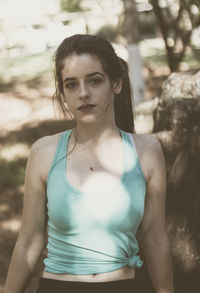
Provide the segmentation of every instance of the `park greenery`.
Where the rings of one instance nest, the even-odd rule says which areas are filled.
[[[119,32],[124,33],[127,41],[130,42],[135,43],[140,41],[142,37],[154,34],[159,30],[164,40],[168,65],[171,71],[178,71],[181,62],[187,54],[188,47],[196,57],[200,59],[199,46],[192,41],[192,34],[194,30],[200,27],[200,2],[197,0],[171,0],[173,1],[165,0],[160,1],[158,0],[149,0],[149,4],[152,5],[151,9],[140,11],[138,14],[137,1],[129,0],[123,0],[124,11],[122,13],[123,22],[122,20],[118,28]],[[85,9],[81,7],[81,0],[67,1],[69,0],[61,0],[61,9],[71,12],[72,11],[80,11]],[[106,31],[105,27],[101,32],[107,37],[113,38],[114,34],[116,37],[116,28],[113,29],[113,35],[108,26]]]

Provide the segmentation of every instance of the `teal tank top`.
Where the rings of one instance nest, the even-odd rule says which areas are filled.
[[[68,182],[66,174],[66,156],[68,140],[72,130],[68,130],[61,135],[57,147],[47,181],[47,199],[48,221],[48,233],[47,256],[44,261],[45,271],[55,273],[84,274],[92,274],[103,273],[113,271],[127,265],[131,267],[137,268],[141,267],[143,262],[137,254],[139,250],[136,238],[136,231],[143,217],[146,188],[146,183],[140,165],[132,137],[130,134],[120,130],[122,138],[123,150],[123,174],[114,185],[107,187],[102,181],[102,190],[91,193],[82,192],[75,188]]]

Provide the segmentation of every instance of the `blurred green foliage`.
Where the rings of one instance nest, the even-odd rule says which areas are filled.
[[[55,49],[56,48],[52,48],[42,53],[35,54],[29,55],[20,55],[13,57],[11,57],[9,62],[11,75],[12,78],[19,77],[23,79],[29,79],[34,77],[43,75],[52,71],[53,65],[53,56]],[[4,58],[0,58],[0,83],[3,82],[4,73],[6,69],[6,66]]]
[[[151,9],[151,11],[145,11],[141,12],[138,14],[139,18],[138,26],[141,37],[141,39],[143,39],[149,37],[154,37],[156,36],[157,28],[157,21],[155,17],[154,13]]]
[[[62,11],[73,12],[77,12],[82,11],[81,4],[81,0],[60,0],[60,4],[61,8]]]
[[[21,185],[24,184],[25,168],[27,158],[16,158],[15,160],[9,161],[4,160],[4,159],[0,161],[0,170],[1,168],[0,177],[0,188],[11,187],[16,187]]]
[[[155,53],[148,56],[144,56],[142,57],[145,64],[152,68],[161,66],[160,67],[168,65],[167,64],[167,57],[164,49],[162,48],[155,48],[154,52]],[[198,69],[199,67],[199,56],[194,54],[193,54],[192,50],[185,55],[180,64],[180,70],[182,64],[185,64],[186,66],[185,70],[189,70]]]
[[[167,58],[169,67],[171,72],[175,72],[180,70],[181,63],[187,54],[187,48],[193,48],[192,40],[192,36],[195,29],[199,28],[200,24],[200,6],[196,0],[172,1],[165,1],[165,4],[163,5],[164,2],[157,0],[149,0],[153,8],[161,34],[165,43]]]
[[[116,40],[116,39],[118,32],[116,28],[117,27],[114,27],[110,25],[105,25],[103,26],[102,26],[99,30],[97,34],[105,38],[109,41],[111,42],[115,42]]]
[[[27,85],[31,87],[37,87],[43,81],[47,80],[53,83],[53,57],[55,49],[56,48],[52,48],[43,53],[26,56],[18,56],[11,58],[10,63],[11,67],[12,79],[9,84],[5,84],[3,80],[3,76],[5,68],[3,61],[3,57],[0,61],[0,91],[7,91],[13,87],[16,82],[22,81],[26,81]],[[167,65],[167,63],[165,47],[160,45],[155,42],[156,38],[148,39],[148,43],[146,44],[145,40],[140,42],[141,53],[142,57],[146,64],[153,67]],[[117,32],[112,26],[104,25],[97,33],[107,38],[110,42],[116,42]],[[199,57],[191,51],[186,54],[182,62],[186,62],[188,65],[188,69],[199,68]],[[146,53],[143,55],[144,48]]]

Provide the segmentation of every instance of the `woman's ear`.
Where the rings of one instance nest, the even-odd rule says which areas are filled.
[[[122,89],[122,79],[120,78],[115,81],[113,81],[113,89],[115,93],[116,94],[120,94]]]

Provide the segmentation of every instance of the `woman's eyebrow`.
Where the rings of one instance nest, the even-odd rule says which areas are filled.
[[[91,76],[99,74],[100,75],[104,77],[105,77],[103,73],[99,72],[94,72],[89,74],[88,73],[87,77],[91,77]]]
[[[103,73],[99,72],[95,72],[88,74],[85,76],[90,77],[96,75],[102,75],[100,76],[105,77]],[[63,82],[75,80],[77,79],[74,77],[68,77],[64,79]]]
[[[64,82],[74,80],[77,78],[73,77],[69,77],[71,78],[66,78],[62,81]]]

